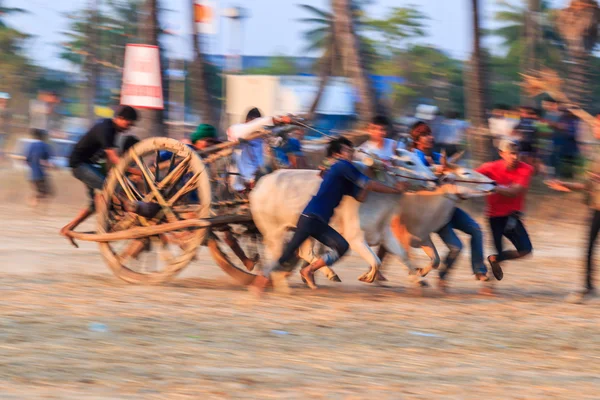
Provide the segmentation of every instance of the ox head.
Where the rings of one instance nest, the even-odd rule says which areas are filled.
[[[441,177],[440,182],[445,189],[447,193],[455,194],[464,199],[485,196],[492,192],[495,187],[495,182],[486,176],[479,173],[472,169],[463,167],[456,167],[451,169]]]
[[[391,160],[393,165],[392,172],[397,174],[397,179],[407,181],[411,190],[433,190],[437,187],[436,182],[437,179],[434,173],[422,163],[420,159],[414,153],[404,149],[397,149],[396,154]]]

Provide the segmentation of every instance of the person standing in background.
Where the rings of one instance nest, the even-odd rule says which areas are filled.
[[[560,153],[562,144],[561,142],[562,138],[562,134],[561,132],[563,128],[561,123],[562,113],[557,102],[552,99],[549,99],[542,102],[542,107],[544,111],[544,119],[551,130],[550,136],[551,145],[546,162],[552,169],[550,175],[556,175],[559,168]]]
[[[444,149],[448,158],[459,151],[462,144],[466,138],[466,130],[468,127],[468,123],[459,119],[459,114],[454,111],[446,113],[446,119],[442,122],[436,143],[435,151],[441,153]]]
[[[509,118],[508,114],[511,108],[505,105],[500,104],[496,105],[492,111],[492,117],[489,118],[488,122],[490,131],[494,138],[494,146],[498,146],[500,140],[505,137],[510,137],[516,125],[516,123],[513,119]]]
[[[51,196],[53,192],[47,175],[46,168],[52,167],[50,160],[52,154],[50,146],[46,142],[47,134],[44,130],[34,129],[32,135],[35,141],[30,144],[26,156],[26,161],[31,171],[30,180],[36,193],[31,197],[30,204],[33,207],[37,205],[39,201]]]
[[[382,160],[389,161],[395,154],[398,144],[395,140],[387,138],[387,134],[390,124],[388,118],[382,115],[377,115],[372,119],[367,128],[367,132],[369,135],[369,140],[368,140],[357,148],[358,151],[355,155],[355,160],[362,162],[368,155],[364,153],[372,154]]]
[[[558,180],[552,180],[545,182],[551,189],[563,192],[580,191],[586,192],[586,196],[587,204],[590,209],[589,227],[584,284],[584,288],[567,296],[567,302],[579,304],[597,295],[594,284],[594,253],[596,240],[600,231],[600,157],[595,156],[588,171],[585,182],[566,182]],[[600,139],[600,124],[594,127],[594,135],[596,139]],[[600,112],[595,117],[600,122]]]
[[[60,101],[55,93],[40,91],[36,99],[30,101],[29,112],[30,129],[39,129],[44,130],[49,133],[57,128],[57,121],[54,113],[56,105]]]
[[[560,121],[562,128],[561,148],[559,154],[559,176],[567,179],[571,179],[574,177],[577,160],[579,153],[577,138],[579,121],[577,117],[569,111],[565,110]]]
[[[11,114],[8,108],[8,103],[10,99],[10,95],[7,93],[0,93],[0,159],[4,157],[5,150],[4,148],[8,145],[10,134],[10,124]]]

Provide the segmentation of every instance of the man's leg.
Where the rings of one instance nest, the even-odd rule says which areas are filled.
[[[504,232],[504,236],[508,238],[515,247],[516,251],[503,251],[498,257],[498,262],[516,259],[524,257],[530,254],[533,249],[529,236],[522,222],[517,219],[514,228]]]
[[[253,290],[258,294],[262,293],[268,284],[271,277],[277,283],[274,283],[275,287],[279,286],[284,291],[289,291],[285,277],[288,273],[285,269],[284,264],[292,258],[300,247],[310,236],[310,224],[314,218],[311,218],[301,215],[298,221],[296,229],[290,242],[288,243],[280,257],[274,264],[264,269],[262,275],[258,275],[250,287]]]
[[[75,218],[60,230],[60,234],[68,238],[75,247],[79,247],[77,245],[69,235],[69,233],[93,214],[96,212],[96,204],[101,201],[102,195],[99,193],[95,193],[96,190],[100,191],[103,187],[105,178],[100,172],[90,165],[86,164],[82,164],[73,169],[73,175],[87,186],[88,194],[91,199],[90,204],[87,208],[80,211]]]
[[[337,262],[349,249],[349,244],[340,234],[331,227],[318,219],[314,218],[311,226],[310,235],[330,249],[328,252],[311,264],[301,270],[301,275],[309,287],[315,290],[316,286],[314,280],[314,273],[318,270],[326,265],[331,266]]]
[[[473,273],[481,280],[486,280],[479,275],[487,276],[487,269],[484,263],[483,248],[483,237],[481,229],[477,222],[470,217],[464,210],[457,208],[453,216],[451,223],[454,228],[471,236],[471,262]]]
[[[585,278],[585,285],[583,290],[580,290],[570,294],[566,299],[566,302],[578,304],[582,303],[589,297],[595,294],[593,278],[593,261],[595,244],[600,228],[600,211],[594,209],[591,219],[588,241],[586,265]]]
[[[590,292],[594,290],[593,279],[593,261],[595,244],[600,228],[600,211],[595,210],[592,218],[592,222],[590,227],[590,231],[588,243],[586,266],[585,289],[586,291]]]
[[[462,243],[454,231],[452,222],[447,223],[441,230],[437,232],[440,237],[444,243],[448,247],[449,251],[444,262],[444,268],[439,272],[439,276],[441,280],[445,280],[448,274],[452,268],[458,256],[462,250]]]
[[[493,274],[497,280],[503,280],[503,272],[498,259],[499,255],[503,253],[503,247],[502,240],[504,233],[505,228],[508,221],[508,217],[490,217],[488,221],[489,221],[490,228],[497,253],[488,257],[488,261],[492,269]]]

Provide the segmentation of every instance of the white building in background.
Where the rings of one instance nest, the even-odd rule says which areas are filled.
[[[264,115],[303,114],[308,112],[317,94],[320,78],[316,76],[276,76],[254,75],[228,75],[226,79],[226,104],[227,124],[229,125],[243,121],[248,110],[253,107],[259,108]],[[320,128],[327,130],[336,128],[340,129],[344,127],[345,122],[351,120],[355,114],[355,91],[347,78],[331,77],[328,82],[316,111],[319,117],[317,124]]]

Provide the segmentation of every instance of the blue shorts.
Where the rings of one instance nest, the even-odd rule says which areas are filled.
[[[91,211],[95,211],[95,191],[102,191],[106,177],[102,173],[99,167],[91,164],[82,163],[72,169],[72,172],[75,177],[86,185],[90,199],[90,204],[89,208]]]

